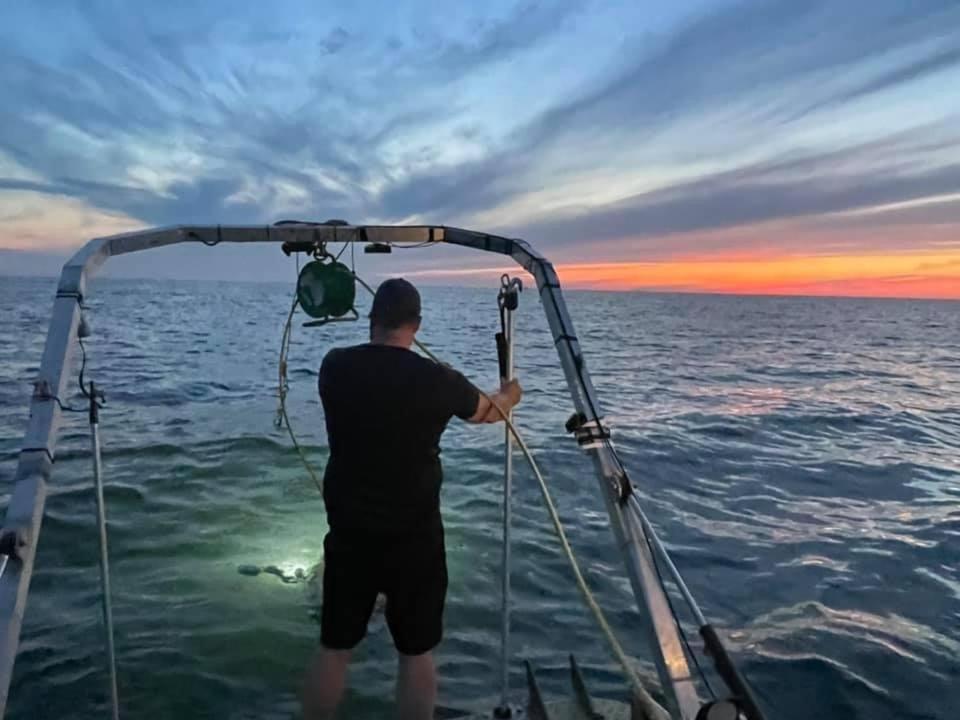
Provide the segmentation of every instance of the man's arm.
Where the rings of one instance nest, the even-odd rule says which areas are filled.
[[[487,396],[480,393],[476,412],[471,417],[467,418],[467,422],[478,424],[499,422],[504,419],[497,407],[507,413],[520,402],[522,395],[522,390],[517,380],[513,379],[501,385],[501,389]]]

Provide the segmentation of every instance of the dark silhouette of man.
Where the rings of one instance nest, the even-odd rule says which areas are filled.
[[[419,291],[405,279],[387,279],[377,290],[370,314],[370,343],[330,351],[323,360],[319,375],[319,391],[324,409],[330,452],[324,479],[324,498],[330,530],[324,541],[325,558],[320,646],[308,669],[303,695],[305,720],[327,720],[333,717],[344,691],[351,652],[364,637],[379,593],[386,596],[386,620],[398,653],[397,704],[401,720],[431,720],[438,686],[432,654],[442,637],[447,574],[439,495],[442,478],[439,439],[453,416],[471,423],[491,423],[503,419],[493,403],[506,412],[521,400],[522,390],[514,379],[486,398],[460,373],[421,356],[411,349],[422,320]]]

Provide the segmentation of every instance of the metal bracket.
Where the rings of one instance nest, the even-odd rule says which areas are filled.
[[[0,532],[0,578],[4,574],[11,559],[15,559],[19,561],[22,559],[20,553],[21,549],[27,545],[27,536],[25,531],[21,529],[17,529],[13,530],[4,528]]]
[[[590,445],[594,443],[611,439],[610,429],[605,426],[591,423],[580,428],[574,433],[577,441],[578,445],[583,446]]]
[[[577,441],[579,446],[585,446],[595,442],[601,442],[611,438],[611,433],[608,427],[602,424],[600,420],[588,420],[587,416],[582,412],[575,412],[568,419],[565,424],[566,431],[574,435]]]
[[[592,699],[587,688],[583,677],[573,654],[569,656],[571,675],[571,680],[574,692],[575,701],[582,716],[587,720],[603,720],[604,716],[595,710]]]
[[[530,661],[524,661],[528,690],[528,698],[527,711],[528,717],[532,720],[551,720],[545,704]]]
[[[317,242],[313,240],[289,240],[291,241],[286,241],[281,245],[281,249],[284,254],[289,257],[292,253],[298,253],[302,252],[308,254],[312,254],[317,248]]]
[[[519,301],[519,294],[523,289],[523,284],[521,279],[517,277],[510,278],[508,274],[501,275],[501,286],[498,297],[498,303],[502,310],[514,311],[518,309]]]
[[[39,379],[33,382],[33,388],[32,399],[34,400],[45,401],[54,400],[55,396],[51,391],[50,386],[48,381],[44,379]]]
[[[359,315],[355,308],[350,308],[349,313],[352,313],[352,316],[333,317],[332,316],[315,320],[304,322],[302,326],[308,328],[318,327],[335,322],[351,322],[359,320]]]
[[[25,529],[21,528],[3,528],[0,532],[0,554],[9,558],[21,559],[20,551],[29,544],[29,538]]]

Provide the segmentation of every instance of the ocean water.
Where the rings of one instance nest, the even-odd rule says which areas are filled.
[[[728,297],[569,292],[567,297],[595,384],[619,447],[651,517],[704,611],[721,630],[772,718],[952,718],[960,701],[960,303]],[[165,283],[102,280],[91,286],[88,374],[108,393],[102,424],[120,687],[125,718],[297,718],[296,686],[318,636],[316,584],[239,575],[241,563],[311,569],[320,561],[325,522],[321,502],[283,432],[274,426],[278,343],[292,288],[283,284]],[[8,716],[16,720],[105,717],[107,694],[87,425],[83,414],[66,418],[43,526]],[[451,577],[445,640],[438,653],[444,704],[490,707],[497,690],[502,429],[453,423],[445,438],[444,507]],[[628,649],[652,678],[633,599],[611,538],[590,463],[562,429],[571,407],[537,295],[526,292],[518,316],[517,370],[527,392],[516,418],[548,476],[586,575]],[[596,695],[623,698],[626,686],[578,596],[529,472],[517,462],[513,688],[523,696],[522,658],[533,660],[548,694],[567,693],[566,655],[575,651]],[[9,489],[53,297],[54,280],[0,278],[0,488]],[[431,289],[424,289],[424,342],[483,386],[495,385],[496,290]],[[289,364],[293,422],[315,464],[322,467],[326,450],[315,372],[327,347],[364,340],[363,323],[297,330]],[[345,718],[389,717],[394,667],[388,633],[378,617],[357,656]]]

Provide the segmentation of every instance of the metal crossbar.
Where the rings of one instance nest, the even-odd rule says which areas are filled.
[[[552,264],[524,241],[461,229],[438,226],[359,226],[303,223],[278,226],[176,226],[123,234],[90,241],[67,262],[61,274],[37,383],[48,391],[33,394],[29,420],[0,537],[0,548],[7,548],[7,564],[0,577],[0,715],[5,710],[33,566],[61,420],[61,409],[55,399],[65,394],[70,364],[89,279],[109,257],[185,242],[209,244],[262,242],[420,244],[447,243],[510,256],[535,278],[576,412],[603,430],[598,400]],[[648,643],[656,666],[668,711],[675,720],[694,720],[700,705],[666,597],[656,575],[654,559],[643,541],[639,520],[620,502],[630,488],[609,436],[582,446],[593,459],[599,484],[647,632]]]

